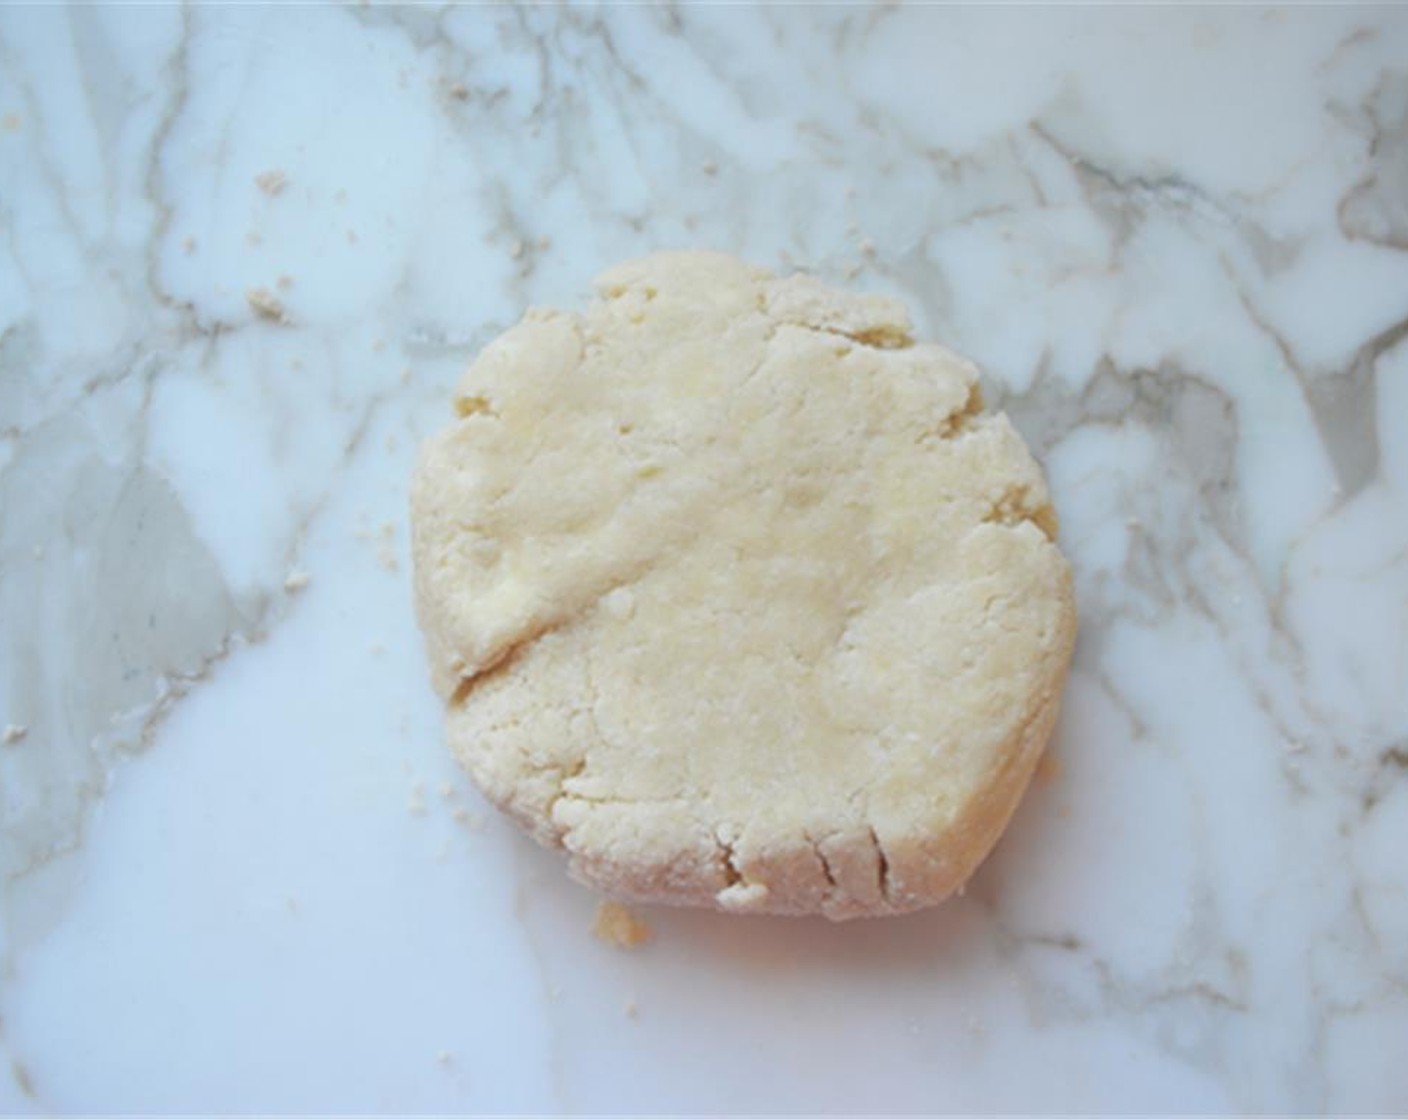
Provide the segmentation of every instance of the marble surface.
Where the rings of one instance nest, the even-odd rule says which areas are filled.
[[[0,1109],[7,1111],[1174,1111],[1408,1110],[1408,11],[1403,8],[412,8],[11,6],[0,12],[0,722],[12,728],[0,757]],[[447,386],[477,347],[534,303],[572,303],[595,271],[626,255],[694,244],[904,297],[923,331],[969,353],[1048,467],[1077,581],[1083,627],[1058,738],[1011,831],[960,899],[919,917],[855,925],[652,912],[655,941],[629,954],[592,939],[593,897],[486,808],[447,759],[409,606],[405,497],[416,441],[447,418]]]

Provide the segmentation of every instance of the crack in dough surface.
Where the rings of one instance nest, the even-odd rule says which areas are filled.
[[[488,795],[544,843],[566,848],[575,875],[622,898],[840,917],[907,911],[942,899],[965,880],[999,836],[1050,733],[1075,634],[1071,582],[1042,473],[1004,416],[983,414],[975,366],[942,347],[913,341],[904,308],[886,297],[840,294],[803,275],[782,279],[719,254],[678,253],[623,264],[598,279],[599,298],[581,315],[536,309],[482,352],[455,389],[455,424],[427,442],[412,490],[417,606],[453,749]]]

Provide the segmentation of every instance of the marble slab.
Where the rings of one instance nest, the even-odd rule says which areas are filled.
[[[0,756],[0,1110],[19,1112],[1405,1111],[1408,1086],[1408,9],[1400,7],[412,7],[23,6],[0,9],[0,724],[11,729]],[[1059,734],[1010,832],[960,899],[910,919],[846,924],[652,912],[653,942],[625,953],[591,937],[595,898],[487,808],[448,760],[409,604],[405,491],[418,440],[446,420],[448,386],[477,347],[535,303],[571,304],[600,268],[634,253],[706,246],[906,299],[922,332],[966,352],[1049,469],[1083,625]]]

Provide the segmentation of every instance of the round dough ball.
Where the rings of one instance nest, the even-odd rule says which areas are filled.
[[[536,309],[482,352],[453,394],[458,420],[425,445],[412,496],[417,606],[437,689],[447,702],[449,743],[483,791],[543,843],[564,848],[577,878],[627,900],[842,918],[903,912],[940,901],[966,880],[1004,829],[1052,729],[1076,631],[1070,569],[1054,543],[1056,521],[1041,471],[1005,416],[983,414],[975,366],[941,346],[913,342],[905,310],[892,299],[838,293],[803,275],[783,279],[720,254],[673,252],[623,264],[598,279],[599,298],[582,315]]]

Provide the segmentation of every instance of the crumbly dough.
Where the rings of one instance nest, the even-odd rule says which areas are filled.
[[[488,796],[545,844],[565,848],[574,875],[620,899],[841,918],[903,912],[940,901],[965,882],[1005,828],[1053,726],[1076,631],[1072,589],[1043,475],[1005,416],[983,414],[975,366],[941,346],[913,342],[904,307],[886,297],[843,294],[802,275],[783,279],[720,254],[674,252],[623,264],[597,279],[599,298],[582,315],[536,309],[480,353],[453,394],[458,420],[424,446],[412,498],[417,607],[453,750]]]

